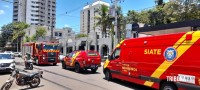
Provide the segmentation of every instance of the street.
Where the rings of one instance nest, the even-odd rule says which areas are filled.
[[[133,84],[128,82],[115,79],[112,81],[108,81],[104,79],[104,76],[102,67],[99,68],[97,72],[98,73],[91,73],[89,70],[82,73],[76,73],[72,70],[74,69],[69,70],[65,69],[62,69],[61,64],[62,63],[60,63],[55,66],[49,65],[35,66],[34,64],[34,70],[26,70],[29,72],[36,72],[41,69],[42,70],[44,71],[43,77],[39,86],[39,87],[32,89],[35,90],[43,90],[47,89],[52,90],[82,90],[80,89],[87,90],[155,90],[144,86]],[[2,73],[4,74],[0,74],[0,85],[2,86],[4,82],[8,79],[10,74],[6,73]],[[16,62],[16,68],[23,69],[24,69],[23,62],[24,61],[20,58],[15,58]],[[26,90],[30,88],[27,86],[18,86],[14,83],[12,87],[11,86],[11,90]]]

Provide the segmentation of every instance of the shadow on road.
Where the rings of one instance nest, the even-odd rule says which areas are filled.
[[[112,79],[112,81],[109,81],[123,86],[130,88],[134,90],[156,90],[156,89],[145,86],[133,83],[121,80],[117,79]],[[107,80],[105,78],[102,79]]]
[[[10,72],[0,72],[1,77],[3,75],[7,75],[12,73]]]
[[[96,72],[94,73],[90,70],[85,70],[80,73],[81,74],[87,75],[90,74],[102,74],[100,72]]]
[[[60,66],[58,65],[47,64],[44,64],[40,65],[35,65],[33,66],[37,66],[41,67],[40,66],[44,67],[48,67],[51,66],[49,67],[56,66]]]
[[[86,75],[91,74],[102,74],[100,72],[96,72],[94,73],[90,70],[84,70],[79,73],[80,74]],[[65,69],[65,70],[76,73],[74,69],[75,68],[69,68]]]
[[[18,89],[21,90],[30,90],[35,88],[28,87],[23,89]],[[43,87],[45,85],[38,85],[40,86],[36,87],[37,88]]]

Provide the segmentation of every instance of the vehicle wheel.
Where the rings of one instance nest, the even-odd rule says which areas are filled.
[[[33,64],[30,64],[30,65],[29,69],[32,70],[33,70]]]
[[[166,82],[164,82],[161,87],[160,90],[178,90],[176,86],[172,83]]]
[[[96,73],[96,72],[98,68],[93,68],[91,69],[92,73]]]
[[[66,69],[66,66],[64,61],[62,61],[62,68],[65,69]]]
[[[109,81],[113,78],[112,77],[111,74],[109,70],[106,70],[105,73],[105,79]]]
[[[53,63],[53,66],[57,65],[57,63]]]
[[[40,78],[35,76],[34,77],[29,85],[30,85],[31,88],[33,88],[37,87],[40,83]]]
[[[9,90],[12,84],[10,82],[6,82],[6,84],[5,82],[1,88],[1,90]]]
[[[75,64],[75,72],[80,73],[81,71],[80,65],[79,64]]]

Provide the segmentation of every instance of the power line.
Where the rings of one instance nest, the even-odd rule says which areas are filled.
[[[2,1],[10,3],[14,3],[8,0],[0,0]]]
[[[1,1],[9,3],[13,3],[11,4],[15,3],[8,0],[1,0]],[[21,5],[21,3],[17,4],[20,5]]]

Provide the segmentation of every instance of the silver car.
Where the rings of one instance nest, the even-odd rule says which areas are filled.
[[[11,72],[15,67],[15,63],[14,58],[11,54],[5,53],[0,53],[0,72]]]

